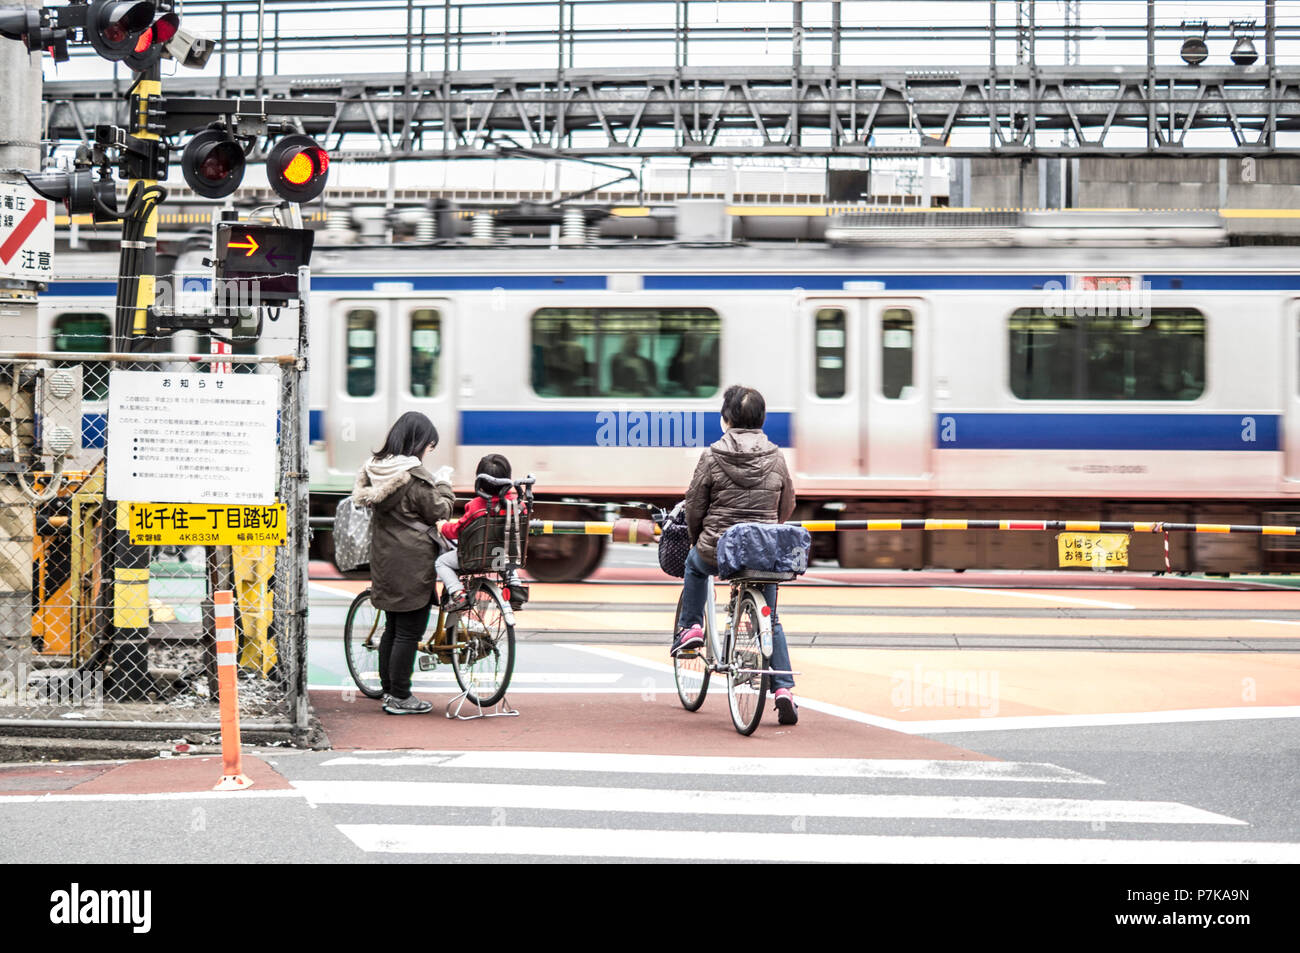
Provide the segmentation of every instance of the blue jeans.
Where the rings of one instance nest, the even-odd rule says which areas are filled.
[[[705,562],[698,554],[696,548],[692,547],[685,562],[685,574],[679,626],[685,628],[702,623],[704,608],[707,597],[707,579],[716,573],[716,567]],[[764,598],[771,610],[773,645],[770,667],[775,670],[792,671],[786,639],[777,612],[777,584],[769,584],[763,587]],[[772,675],[771,682],[773,689],[782,688],[793,689],[795,683],[792,675]]]

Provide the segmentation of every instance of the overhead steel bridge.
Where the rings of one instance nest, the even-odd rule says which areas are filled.
[[[1300,22],[1277,22],[1273,0],[1265,0],[1256,51],[1254,22],[1205,24],[1198,32],[1210,52],[1198,66],[1179,56],[1185,4],[1148,0],[1144,21],[1081,22],[1078,4],[1038,4],[1028,0],[968,4],[972,16],[937,7],[933,23],[920,2],[909,19],[864,20],[875,4],[764,3],[770,22],[739,22],[732,12],[760,5],[682,0],[364,0],[343,4],[329,0],[189,0],[185,20],[210,29],[219,51],[205,76],[181,72],[164,80],[166,97],[218,96],[241,101],[312,98],[331,102],[326,115],[301,118],[303,131],[322,137],[340,159],[387,160],[468,157],[520,149],[567,157],[847,156],[1300,156]],[[98,122],[125,122],[125,80],[110,82],[47,82],[47,138],[84,139]],[[391,63],[389,73],[322,73],[334,64]],[[965,57],[958,68],[909,68],[917,50],[937,61]]]

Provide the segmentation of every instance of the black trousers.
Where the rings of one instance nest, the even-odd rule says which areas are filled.
[[[422,608],[404,612],[386,612],[386,623],[379,647],[379,668],[383,692],[399,698],[405,698],[411,695],[411,679],[418,647],[427,629],[433,598]]]

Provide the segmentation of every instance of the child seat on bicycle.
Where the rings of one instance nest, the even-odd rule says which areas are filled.
[[[501,454],[488,454],[479,461],[475,483],[476,495],[469,502],[462,517],[454,523],[447,521],[439,529],[445,539],[459,543],[458,548],[439,557],[437,561],[437,574],[444,587],[444,598],[449,611],[461,611],[468,606],[468,596],[460,576],[489,572],[499,572],[504,576],[512,608],[518,610],[528,599],[528,588],[519,581],[517,571],[524,563],[527,537],[528,500],[520,499],[510,475],[510,462]],[[529,489],[533,481],[527,480],[519,483]]]

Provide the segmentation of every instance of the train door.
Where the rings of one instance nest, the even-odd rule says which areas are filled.
[[[1283,489],[1288,492],[1300,493],[1300,299],[1293,299],[1287,303],[1284,324],[1285,339],[1282,345],[1282,351],[1286,368],[1283,403],[1284,412],[1283,433],[1284,465]]]
[[[331,376],[332,380],[327,426],[331,470],[338,474],[355,474],[373,451],[382,445],[390,426],[402,413],[416,409],[431,417],[440,435],[439,447],[425,461],[432,470],[451,462],[458,431],[449,381],[448,306],[444,300],[402,300],[345,300],[336,302],[332,325],[335,340],[341,343]]]
[[[795,427],[797,472],[805,486],[861,485],[866,481],[907,485],[930,478],[933,437],[930,409],[928,320],[923,300],[865,298],[844,300],[818,299],[810,302],[804,327],[801,363],[808,372],[801,385],[799,414]]]
[[[426,466],[432,471],[445,464],[452,465],[458,438],[458,423],[454,409],[452,354],[447,345],[450,322],[449,304],[446,300],[402,300],[393,302],[394,312],[392,402],[390,406],[390,422],[409,410],[422,412],[432,420],[439,434],[439,446],[426,459]]]
[[[391,348],[382,348],[379,343],[392,338],[392,302],[380,300],[342,300],[334,303],[330,326],[332,340],[330,350],[335,356],[329,371],[330,389],[325,426],[329,457],[329,469],[340,476],[355,475],[373,450],[381,446],[393,419],[389,413],[389,388],[393,373]]]
[[[800,406],[795,425],[796,469],[801,478],[815,480],[856,479],[863,471],[862,449],[858,437],[862,427],[859,399],[862,371],[860,362],[853,357],[863,349],[859,340],[862,331],[858,317],[861,302],[853,300],[840,301],[828,299],[812,301],[803,329],[802,363],[805,373],[800,375]]]
[[[861,337],[865,350],[860,359],[867,372],[861,396],[865,426],[862,430],[866,477],[883,479],[918,479],[928,477],[931,471],[931,454],[934,440],[930,403],[928,330],[921,300],[915,299],[871,299],[863,302],[866,333]]]

